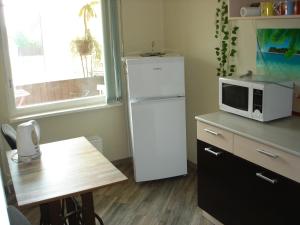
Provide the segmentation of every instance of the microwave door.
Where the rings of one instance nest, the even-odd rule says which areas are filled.
[[[251,116],[251,98],[250,100],[251,92],[251,88],[249,87],[238,85],[227,83],[221,83],[221,96],[220,103],[221,109],[244,116],[249,117]]]

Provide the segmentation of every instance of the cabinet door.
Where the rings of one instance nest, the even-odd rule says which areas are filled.
[[[198,153],[197,157],[198,161],[198,206],[204,210],[224,224],[228,224],[233,225],[231,213],[235,207],[234,201],[235,195],[235,188],[233,185],[232,172],[235,165],[235,159],[231,155],[231,154],[218,148],[204,142],[198,140]]]
[[[300,184],[297,183],[245,160],[220,149],[213,147],[206,143],[198,140],[198,206],[226,225],[300,225],[299,207],[297,206],[300,201]],[[206,151],[207,147],[215,152]]]
[[[249,177],[249,181],[251,181],[251,191],[249,194],[250,198],[249,199],[250,208],[255,211],[255,217],[249,217],[249,224],[266,225],[299,225],[300,223],[299,209],[298,205],[300,201],[300,185],[295,182],[277,174],[267,170],[259,166],[252,164],[253,170],[251,177]]]

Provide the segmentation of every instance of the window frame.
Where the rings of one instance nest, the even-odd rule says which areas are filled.
[[[4,77],[4,82],[6,97],[9,115],[10,119],[20,117],[24,117],[36,114],[47,114],[53,112],[62,111],[62,112],[66,111],[75,110],[82,107],[86,108],[90,107],[93,108],[98,105],[107,105],[107,96],[94,96],[78,98],[62,100],[52,102],[48,102],[26,106],[17,108],[15,100],[15,95],[12,74],[8,42],[7,31],[5,22],[4,9],[4,4],[2,0],[0,0],[0,52],[3,56],[2,61],[0,65],[2,67],[0,71]],[[101,4],[100,9],[103,14],[103,8]],[[106,69],[104,65],[104,74],[106,74]],[[104,84],[106,87],[105,77],[104,75]],[[106,60],[104,55],[104,62]],[[104,26],[104,24],[101,25]]]

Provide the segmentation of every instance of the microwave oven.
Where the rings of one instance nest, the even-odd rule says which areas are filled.
[[[236,78],[238,79],[230,78],[219,78],[219,109],[225,111],[263,122],[274,120],[279,118],[291,116],[292,112],[293,92],[293,82],[290,81],[286,82],[278,82],[260,81],[247,79],[247,80]]]

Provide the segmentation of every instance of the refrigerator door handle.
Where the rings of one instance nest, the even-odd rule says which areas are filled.
[[[155,97],[139,98],[131,99],[130,102],[132,104],[144,102],[155,101],[165,100],[169,100],[181,98],[185,98],[185,96],[166,96],[164,97]]]

